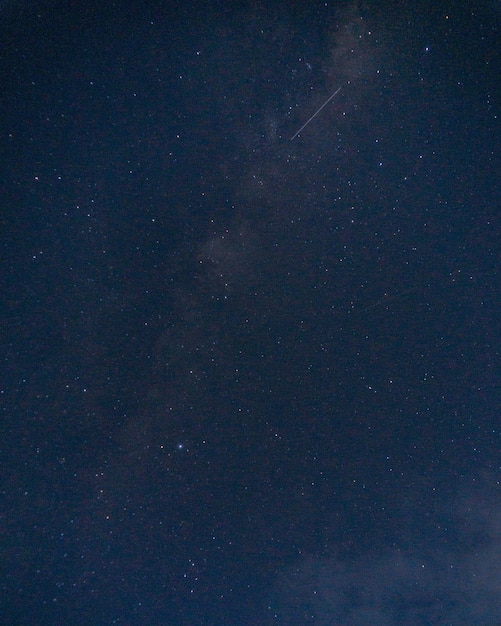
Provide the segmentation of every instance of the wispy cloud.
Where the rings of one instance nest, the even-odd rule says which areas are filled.
[[[351,560],[338,558],[307,556],[279,575],[276,586],[278,602],[275,606],[279,623],[304,624],[355,626],[370,624],[376,626],[458,625],[463,624],[482,626],[501,623],[501,502],[499,496],[477,484],[477,488],[447,507],[449,521],[433,539],[423,540],[423,528],[410,527],[406,530],[405,547],[397,545],[375,547],[370,554],[362,554]],[[444,510],[439,515],[444,521]]]

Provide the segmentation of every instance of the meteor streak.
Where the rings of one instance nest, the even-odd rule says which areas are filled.
[[[341,89],[341,85],[321,106],[301,127],[291,138],[291,141],[296,138],[307,125],[320,113],[323,109],[337,94]]]

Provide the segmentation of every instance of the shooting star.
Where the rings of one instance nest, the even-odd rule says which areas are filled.
[[[338,94],[341,89],[341,85],[322,105],[301,127],[291,138],[291,141],[296,138],[307,125],[315,118],[332,99]]]

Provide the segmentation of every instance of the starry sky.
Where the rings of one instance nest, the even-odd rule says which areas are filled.
[[[350,626],[493,625],[501,623],[501,473],[499,278],[501,8],[498,0],[467,2],[237,1],[11,2],[0,2],[2,48],[0,53],[2,365],[1,386],[0,624],[10,625]]]

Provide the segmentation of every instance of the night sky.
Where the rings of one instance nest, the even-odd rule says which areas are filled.
[[[451,2],[230,1],[0,2],[1,390],[0,625],[361,626],[495,626],[501,624],[500,215],[501,205],[501,6],[498,0]]]

